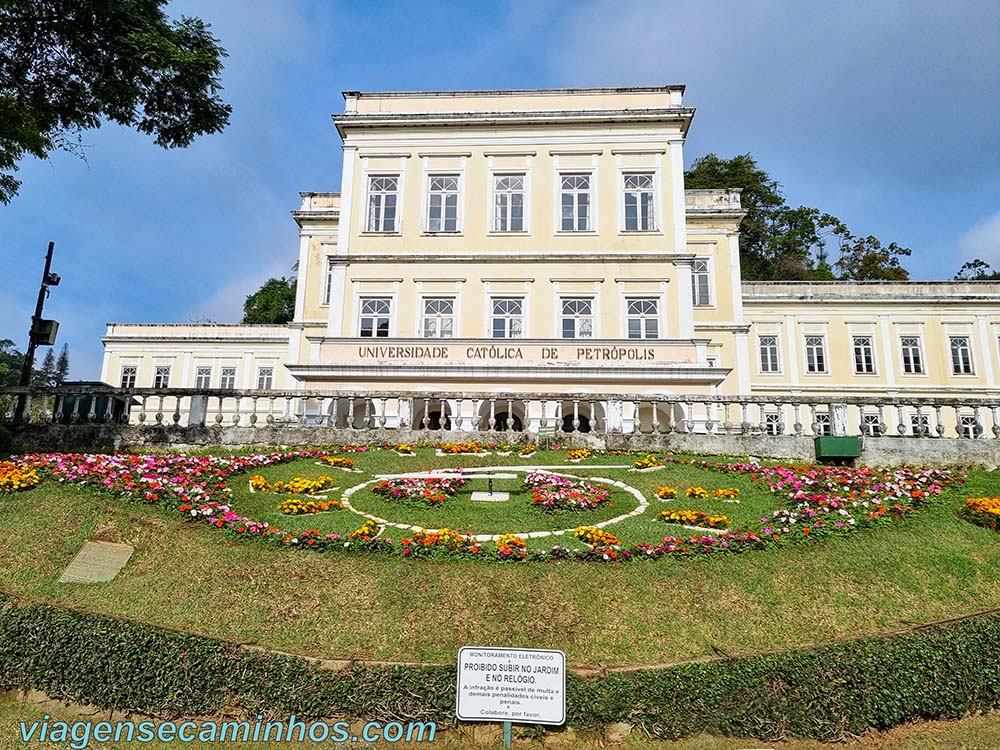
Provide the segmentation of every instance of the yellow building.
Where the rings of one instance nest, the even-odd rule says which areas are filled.
[[[684,190],[683,147],[695,111],[683,104],[683,86],[633,88],[493,91],[345,93],[345,111],[333,118],[344,144],[341,193],[303,193],[294,217],[300,236],[295,320],[287,327],[108,325],[102,380],[131,387],[306,391],[331,394],[329,403],[314,393],[305,408],[328,415],[339,394],[431,394],[430,398],[379,402],[382,423],[471,428],[479,418],[536,430],[552,417],[566,426],[605,419],[605,428],[626,430],[679,418],[668,409],[658,414],[657,397],[798,396],[871,398],[849,418],[855,427],[900,433],[936,427],[941,413],[874,408],[879,398],[947,396],[976,399],[995,396],[1000,362],[1000,285],[985,283],[741,283],[738,244],[741,204],[737,190]],[[765,432],[804,423],[824,432],[837,416],[826,409],[804,415],[786,402],[751,417]],[[752,419],[718,403],[679,415],[705,426]],[[974,414],[967,430],[982,432],[985,417]],[[637,405],[611,411],[610,398]],[[531,404],[524,397],[537,394],[556,397]],[[961,429],[963,415],[956,409],[950,418]]]

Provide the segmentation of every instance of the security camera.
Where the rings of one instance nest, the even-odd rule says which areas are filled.
[[[52,286],[58,286],[60,282],[61,278],[59,274],[51,272],[46,275],[45,280],[45,284]]]

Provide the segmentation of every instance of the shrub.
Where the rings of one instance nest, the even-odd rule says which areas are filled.
[[[773,741],[795,736],[830,741],[919,720],[952,719],[1000,708],[1000,613],[993,613],[907,632],[794,651],[711,660],[585,679],[571,673],[567,679],[567,725],[578,729],[615,722],[628,722],[660,739],[676,739],[706,733]],[[19,601],[0,593],[0,690],[39,690],[55,700],[92,705],[104,710],[128,710],[165,718],[180,716],[231,716],[282,719],[293,713],[304,719],[340,717],[386,721],[431,721],[443,726],[454,722],[455,667],[360,665],[336,671],[322,668],[301,657],[246,649],[233,642],[167,630],[137,622]]]

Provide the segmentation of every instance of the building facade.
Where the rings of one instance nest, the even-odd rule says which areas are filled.
[[[738,241],[742,213],[738,190],[685,190],[683,145],[695,111],[683,103],[683,87],[449,92],[345,93],[345,111],[333,118],[344,144],[341,193],[301,193],[301,206],[291,214],[300,232],[295,320],[287,326],[108,325],[102,381],[132,387],[403,393],[616,394],[628,397],[739,395],[812,395],[993,397],[1000,389],[1000,284],[944,282],[881,283],[741,282]],[[434,414],[404,413],[401,405],[385,415],[390,423],[425,423],[466,416],[442,406]],[[534,416],[512,407],[499,418],[526,426]],[[898,415],[908,429],[923,429],[926,415]]]

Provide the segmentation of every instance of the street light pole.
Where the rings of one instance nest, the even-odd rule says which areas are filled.
[[[31,321],[28,346],[25,354],[20,377],[19,386],[26,386],[30,385],[35,353],[38,343],[40,332],[39,328],[45,300],[48,294],[49,285],[58,285],[59,277],[51,273],[51,266],[55,242],[49,241],[42,280],[37,299],[35,311]],[[23,415],[26,399],[25,394],[19,395],[14,417],[15,421],[19,421]]]

